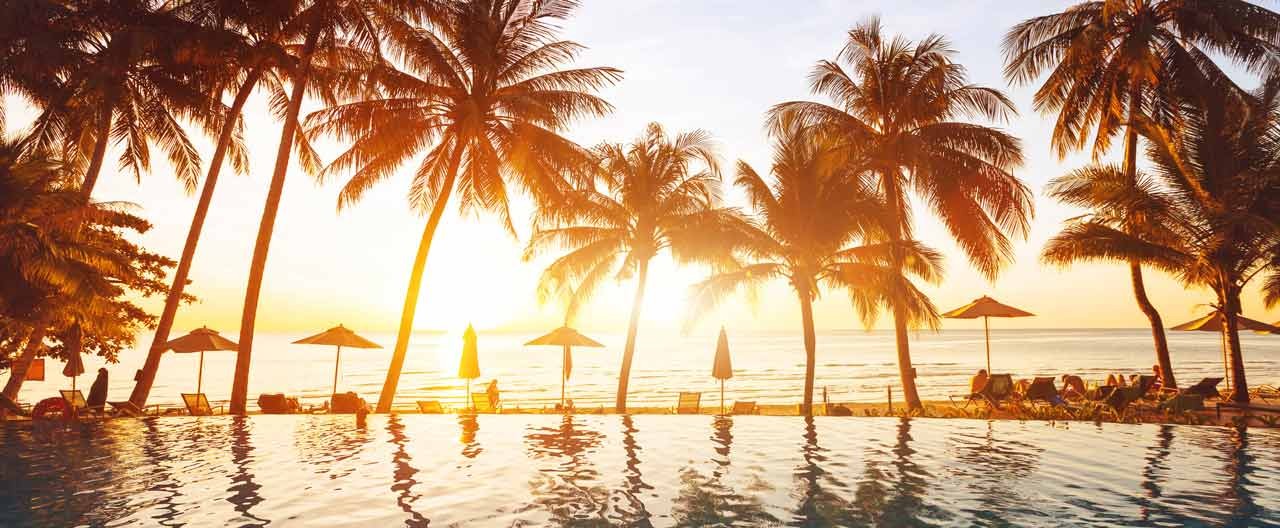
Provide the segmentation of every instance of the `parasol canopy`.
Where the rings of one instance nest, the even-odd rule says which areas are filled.
[[[481,374],[478,359],[478,351],[477,336],[473,326],[469,324],[463,335],[463,349],[458,372],[458,378],[469,380],[479,378]]]
[[[572,371],[572,358],[571,347],[576,346],[598,348],[604,348],[603,344],[583,335],[576,330],[567,326],[562,326],[552,331],[525,343],[525,346],[562,346],[562,376],[561,407],[565,402],[566,382]]]
[[[1180,324],[1170,329],[1179,331],[1194,331],[1221,332],[1223,328],[1223,320],[1220,312],[1215,310],[1211,313],[1197,319]],[[1241,316],[1237,316],[1238,326],[1242,329],[1265,333],[1280,333],[1279,327]]]
[[[197,394],[201,393],[202,389],[203,357],[206,351],[233,351],[238,350],[238,344],[219,335],[217,331],[210,329],[205,325],[181,337],[171,340],[164,345],[166,349],[179,353],[199,353],[200,357],[198,365]]]
[[[942,317],[957,319],[975,319],[981,317],[984,321],[984,336],[986,344],[987,366],[987,372],[991,374],[989,322],[989,318],[994,317],[1007,318],[1035,316],[1032,313],[1001,303],[990,297],[985,295],[968,304],[942,314]]]
[[[729,348],[727,334],[722,326],[718,337],[716,351],[713,364],[712,374],[713,378],[720,380],[732,379],[733,375]]]
[[[335,365],[332,390],[331,394],[336,394],[339,374],[341,349],[345,347],[366,349],[383,348],[379,345],[361,336],[340,324],[323,332],[292,342],[296,344],[307,344],[336,346]]]
[[[71,333],[65,344],[66,363],[62,372],[64,376],[72,378],[72,390],[75,390],[75,383],[78,376],[84,374],[85,369],[81,355],[83,343],[80,327],[77,325],[71,329]]]

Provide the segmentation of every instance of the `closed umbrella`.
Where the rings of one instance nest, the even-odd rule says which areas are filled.
[[[193,353],[198,352],[200,356],[198,369],[197,394],[201,393],[202,385],[203,360],[205,351],[233,351],[238,350],[238,344],[219,335],[216,331],[203,326],[200,328],[192,331],[188,334],[170,341],[164,347],[177,353]]]
[[[991,374],[990,353],[989,318],[994,317],[1008,318],[1033,316],[1034,314],[1001,303],[988,296],[983,296],[964,306],[942,314],[943,317],[961,319],[974,319],[980,317],[984,320],[984,334],[986,345],[987,372]]]
[[[67,358],[66,364],[62,371],[63,375],[72,379],[72,391],[76,391],[76,378],[85,372],[84,366],[81,355],[82,343],[82,335],[79,325],[72,328],[71,333],[65,344],[65,351]]]
[[[471,380],[479,378],[481,374],[478,359],[478,353],[477,336],[473,326],[469,324],[463,335],[463,349],[458,372],[458,378],[466,380],[466,402],[469,408],[472,406],[471,395]]]
[[[576,330],[567,326],[562,326],[544,335],[525,343],[526,346],[562,346],[562,358],[561,395],[560,402],[562,409],[565,403],[566,382],[569,378],[572,370],[572,359],[571,346],[601,348],[605,345],[583,335]]]
[[[1221,311],[1215,310],[1204,316],[1175,326],[1170,329],[1178,331],[1193,331],[1216,332],[1221,334],[1224,370],[1224,376],[1229,389],[1232,385],[1229,363],[1229,354]],[[1280,328],[1238,315],[1237,323],[1240,328],[1261,333],[1267,333],[1280,334]]]
[[[725,329],[722,326],[718,337],[716,351],[713,364],[712,376],[720,381],[721,414],[725,413],[724,396],[724,381],[733,377],[733,375],[727,336]]]
[[[341,351],[343,347],[366,349],[382,348],[380,345],[358,335],[340,324],[323,332],[292,342],[296,344],[307,344],[336,346],[335,365],[333,380],[333,388],[331,395],[336,394],[339,372]]]

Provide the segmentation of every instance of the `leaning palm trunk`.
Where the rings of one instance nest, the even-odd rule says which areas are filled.
[[[903,394],[908,410],[918,410],[923,408],[915,382],[915,370],[912,364],[907,328],[908,316],[903,305],[907,301],[899,294],[895,294],[892,307],[897,355]],[[906,214],[904,200],[896,184],[898,175],[891,175],[885,178],[886,186],[886,196],[890,196],[893,219],[891,225],[891,240],[894,244],[891,254],[893,270],[899,275],[903,274],[903,257],[899,246],[903,239],[903,227]]]
[[[1140,263],[1131,260],[1130,265],[1131,279],[1135,297],[1140,309],[1148,319],[1151,327],[1157,361],[1162,370],[1164,387],[1177,388],[1162,319],[1154,305],[1147,296]],[[1136,88],[1130,92],[1129,123],[1126,127],[1124,162],[1125,173],[1130,182],[1137,179],[1137,148],[1138,134],[1133,125],[1136,115],[1140,94]]]
[[[629,323],[622,364],[619,376],[619,381],[615,404],[615,412],[622,413],[626,412],[629,378],[634,355],[639,324],[647,278],[648,258],[643,258],[638,265],[638,282]]]
[[[805,416],[813,416],[813,402],[815,378],[816,346],[816,337],[812,307],[812,295],[807,288],[802,288],[798,292],[802,315],[803,335],[806,357],[806,364],[803,399],[801,414]]]
[[[448,175],[442,187],[440,196],[436,198],[422,236],[416,255],[407,290],[392,359],[376,408],[377,413],[389,413],[394,399],[412,331],[419,297],[423,273],[435,233],[454,187],[464,148],[456,144],[451,156]]]
[[[183,294],[203,227],[225,156],[243,108],[254,89],[262,71],[259,67],[249,71],[248,76],[236,94],[226,120],[223,124],[189,230],[181,257],[175,272],[172,284],[167,296],[148,355],[130,397],[130,401],[139,408],[144,408],[173,325],[177,309]]]
[[[15,359],[11,367],[10,376],[3,390],[2,394],[11,400],[16,400],[23,384],[30,365],[41,347],[49,324],[47,318],[40,318],[34,326],[19,357]]]
[[[104,104],[100,111],[97,126],[97,133],[89,164],[81,185],[81,193],[85,202],[89,201],[105,160],[105,156],[110,137],[113,109],[111,104]]]
[[[236,365],[230,403],[230,413],[246,415],[248,380],[257,310],[267,256],[290,159],[294,137],[298,124],[297,120],[311,67],[311,58],[319,36],[318,31],[313,30],[308,35],[299,58],[299,71],[295,79],[283,126],[274,169],[252,258],[242,316]]]

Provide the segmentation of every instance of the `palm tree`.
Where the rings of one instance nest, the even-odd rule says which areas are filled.
[[[849,148],[859,149],[878,178],[879,191],[885,195],[892,218],[889,241],[902,242],[914,239],[909,194],[911,190],[935,213],[973,265],[991,281],[1013,257],[1010,237],[1025,237],[1032,212],[1032,194],[1011,171],[1023,161],[1020,140],[998,129],[965,121],[974,117],[1001,121],[1016,113],[1013,104],[998,90],[968,83],[963,66],[952,61],[954,52],[944,38],[933,34],[917,42],[884,35],[879,19],[872,18],[852,28],[837,61],[821,61],[810,76],[812,91],[828,96],[835,103],[789,102],[776,105],[770,112],[770,121],[777,128],[784,113],[846,139]],[[889,303],[893,314],[899,365],[905,399],[910,409],[921,409],[906,331],[912,320],[921,320],[910,313],[911,298],[893,298]],[[908,266],[904,255],[895,251],[891,256],[895,267]]]
[[[1044,259],[1059,264],[1085,260],[1134,261],[1171,273],[1187,285],[1207,287],[1216,295],[1215,307],[1224,317],[1223,333],[1230,353],[1234,401],[1247,402],[1249,397],[1238,332],[1241,292],[1258,273],[1278,269],[1274,258],[1280,251],[1280,136],[1280,76],[1269,78],[1255,94],[1241,93],[1228,81],[1208,85],[1187,102],[1183,125],[1173,129],[1140,114],[1131,125],[1147,142],[1147,156],[1153,163],[1150,176],[1139,171],[1133,180],[1123,168],[1113,166],[1084,169],[1052,183],[1053,194],[1074,204],[1094,207],[1093,214],[1073,221],[1046,245]],[[1112,193],[1088,190],[1087,186],[1110,187],[1120,190]]]
[[[284,79],[271,83],[273,106],[283,110],[282,129],[271,180],[251,260],[240,329],[239,346],[229,408],[230,413],[245,414],[257,310],[268,253],[292,151],[297,144],[302,164],[309,169],[317,170],[315,156],[306,137],[299,129],[299,115],[305,95],[319,96],[325,103],[334,104],[338,97],[368,92],[360,81],[363,76],[387,68],[382,48],[384,37],[382,27],[398,20],[420,20],[440,3],[432,0],[312,0],[297,4],[297,11],[290,13],[280,33],[281,45],[290,52]],[[289,85],[288,92],[284,91],[285,80]]]
[[[0,340],[21,351],[10,363],[11,374],[2,394],[15,399],[25,380],[26,369],[38,354],[61,356],[70,348],[79,348],[114,361],[120,350],[131,347],[138,332],[155,320],[133,302],[137,297],[161,292],[165,271],[173,262],[143,250],[125,237],[145,232],[150,225],[128,212],[123,204],[83,203],[76,164],[69,164],[45,151],[31,149],[26,141],[0,138]]]
[[[643,133],[628,145],[604,143],[595,148],[599,160],[598,177],[605,190],[596,190],[594,182],[568,194],[562,202],[540,209],[536,229],[525,250],[524,260],[531,260],[544,253],[563,248],[569,251],[553,261],[541,275],[539,286],[541,296],[572,285],[573,291],[570,306],[582,306],[608,278],[623,280],[637,278],[615,400],[616,412],[625,413],[629,379],[651,260],[666,249],[678,263],[724,264],[728,253],[715,251],[715,239],[708,234],[731,217],[733,211],[718,207],[720,196],[720,172],[712,138],[706,131],[696,130],[669,136],[661,126],[652,122]]]
[[[1060,157],[1086,146],[1090,133],[1094,138],[1092,149],[1095,159],[1109,150],[1113,138],[1124,128],[1124,172],[1132,181],[1137,175],[1138,132],[1131,124],[1141,115],[1172,123],[1180,121],[1174,99],[1178,84],[1205,75],[1222,77],[1207,52],[1220,53],[1256,72],[1275,71],[1280,62],[1275,50],[1280,34],[1280,15],[1242,0],[1197,1],[1175,0],[1106,0],[1079,3],[1062,12],[1026,20],[1010,30],[1004,38],[1005,75],[1013,84],[1029,84],[1048,73],[1034,97],[1034,109],[1045,114],[1057,114],[1051,146]],[[1147,296],[1140,262],[1129,262],[1135,300],[1150,322],[1157,357],[1170,385],[1176,387],[1161,317]]]
[[[407,72],[384,72],[378,79],[385,96],[331,106],[307,116],[308,133],[332,134],[352,145],[319,173],[322,178],[349,171],[353,173],[339,195],[339,209],[358,201],[364,192],[409,162],[420,158],[409,193],[412,206],[429,214],[413,263],[392,359],[376,410],[389,412],[411,336],[425,263],[438,225],[456,189],[461,210],[494,212],[513,234],[507,196],[511,186],[529,193],[539,202],[555,199],[561,191],[563,170],[583,164],[586,152],[560,134],[575,118],[605,115],[612,107],[591,92],[619,80],[620,71],[610,68],[560,69],[580,51],[581,45],[556,39],[555,21],[568,17],[573,9],[573,3],[524,0],[474,0],[454,3],[437,14],[426,27],[415,27],[402,21],[383,20],[384,31],[399,42]]]
[[[889,237],[897,218],[863,167],[854,163],[842,137],[814,128],[806,128],[787,114],[776,130],[772,185],[743,160],[738,163],[737,186],[743,189],[756,214],[754,218],[738,220],[734,229],[719,229],[712,237],[733,248],[743,261],[740,267],[713,275],[692,288],[695,318],[741,287],[751,288],[775,279],[785,279],[797,295],[801,311],[806,361],[802,414],[812,415],[816,344],[812,304],[823,286],[847,290],[864,324],[874,324],[881,306],[893,299],[911,323],[937,327],[938,319],[934,305],[905,277],[904,272],[933,283],[941,278],[941,255],[915,242],[892,241]]]
[[[26,96],[43,110],[32,125],[32,142],[36,147],[49,150],[57,145],[89,160],[80,188],[85,201],[89,200],[104,163],[107,149],[113,141],[124,146],[118,163],[138,177],[150,168],[151,144],[162,149],[177,178],[193,190],[199,174],[200,157],[181,123],[184,118],[209,131],[218,129],[220,103],[189,82],[187,69],[174,67],[176,52],[183,47],[173,45],[192,37],[191,27],[172,15],[171,7],[147,0],[85,4],[38,1],[16,12],[21,16],[8,28],[30,54],[0,58],[0,87]]]

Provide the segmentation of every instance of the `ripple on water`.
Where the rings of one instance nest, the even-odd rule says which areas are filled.
[[[125,525],[259,526],[289,522],[310,525],[636,525],[1019,525],[1278,525],[1280,433],[1222,428],[1068,423],[766,417],[577,416],[446,416],[371,416],[367,429],[356,428],[350,417],[280,416],[117,420],[65,430],[14,423],[0,426],[0,526]]]

